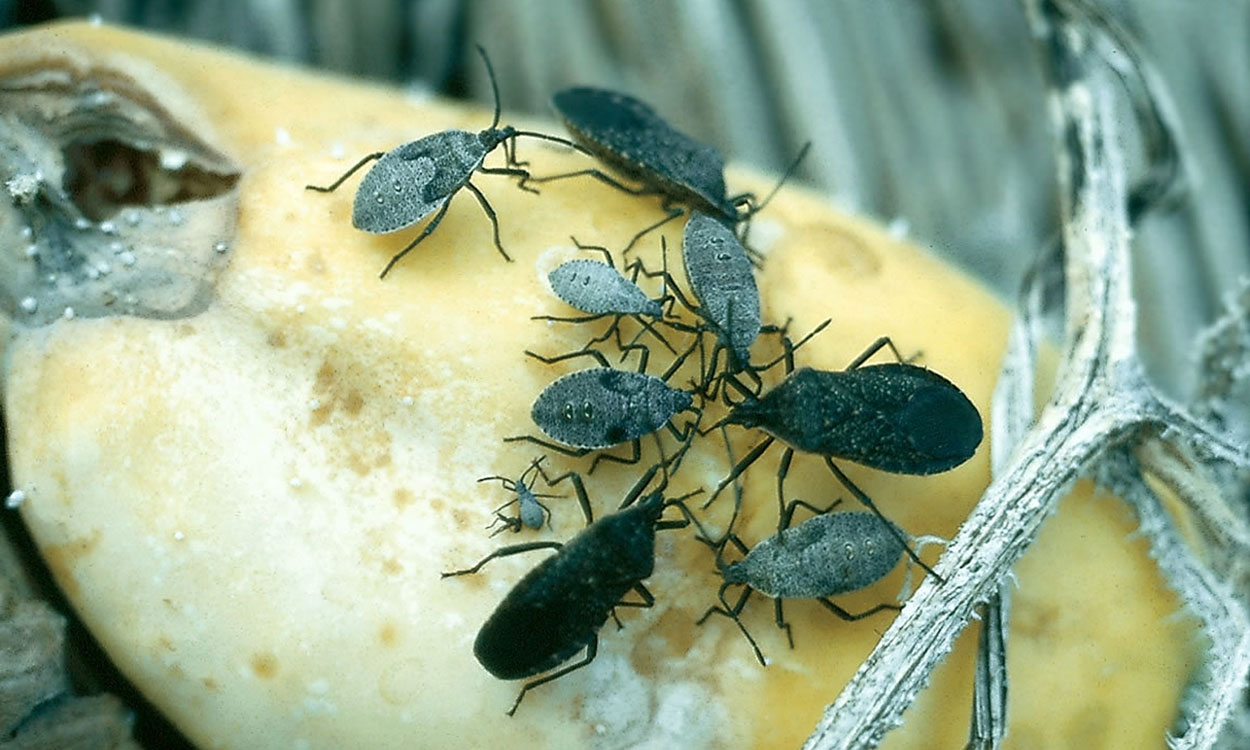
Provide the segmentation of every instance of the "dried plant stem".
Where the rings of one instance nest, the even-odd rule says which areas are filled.
[[[927,578],[825,715],[804,746],[810,750],[875,747],[900,718],[981,605],[991,600],[1072,482],[1090,473],[1109,451],[1157,438],[1191,446],[1204,456],[1250,466],[1246,447],[1230,444],[1157,395],[1145,379],[1136,349],[1136,308],[1131,291],[1127,209],[1129,198],[1115,120],[1116,75],[1099,57],[1106,47],[1092,42],[1091,27],[1079,1],[1024,0],[1054,85],[1052,113],[1059,136],[1059,177],[1065,229],[1066,349],[1053,395],[935,568],[946,584]],[[1227,719],[1229,702],[1222,702],[1210,719]]]

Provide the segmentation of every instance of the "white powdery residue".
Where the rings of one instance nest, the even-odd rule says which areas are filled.
[[[6,181],[5,186],[11,197],[20,204],[29,203],[37,195],[39,187],[43,180],[40,171],[33,174],[17,175]]]
[[[297,314],[304,314],[306,311],[306,306],[303,304],[298,304],[295,309]]]
[[[415,404],[415,400],[412,396],[406,395],[400,399],[402,404],[405,406],[412,406]]]
[[[68,306],[64,308],[62,316],[65,320],[71,320],[75,318],[75,312],[73,307]]]
[[[37,257],[39,252],[39,249],[37,245],[32,243],[26,247],[24,253],[26,258],[33,259]]]
[[[106,220],[101,222],[98,227],[101,232],[108,235],[116,234],[117,230],[115,222]]]
[[[331,144],[330,151],[331,158],[338,160],[344,159],[345,153],[345,148],[341,142],[336,141]]]
[[[317,696],[306,696],[303,702],[304,715],[313,716],[321,715],[326,716],[330,716],[337,715],[339,709],[334,702]]]
[[[910,232],[910,222],[906,217],[898,216],[892,219],[888,225],[888,232],[893,239],[899,240],[906,239]]]
[[[170,209],[167,215],[167,219],[170,225],[174,226],[178,226],[182,225],[184,218],[181,212],[176,209]]]
[[[25,297],[20,301],[19,306],[24,313],[32,314],[38,310],[38,300],[33,297]]]
[[[285,127],[275,127],[275,143],[280,146],[285,147],[290,146],[293,142],[290,132]]]
[[[293,477],[288,481],[291,488],[297,489],[303,486],[303,483],[301,479],[297,477]]]
[[[97,268],[93,266],[89,266],[86,270],[86,274],[89,279],[94,280],[99,279],[100,273]]]
[[[173,539],[176,541],[183,541],[185,537],[184,533],[180,530],[175,530],[173,534]]]
[[[118,254],[118,260],[125,266],[130,267],[135,265],[137,259],[134,253],[127,250]]]
[[[219,241],[214,244],[213,248],[215,252],[219,254],[223,254],[229,250],[229,244],[223,241]]]
[[[25,491],[20,489],[14,489],[7,497],[5,503],[6,508],[13,509],[17,509],[25,502],[27,495]]]
[[[307,405],[310,411],[315,411],[321,408],[322,404],[321,400],[318,398],[313,398],[308,401]]]
[[[28,240],[33,237],[33,229],[29,226],[23,226],[20,232],[20,236],[24,239]]]
[[[87,219],[83,217],[79,217],[74,221],[74,225],[76,229],[81,230],[88,230],[91,226],[91,222]]]
[[[160,151],[159,162],[162,169],[169,171],[176,171],[182,169],[187,163],[189,159],[189,155],[186,151],[179,149],[164,149]]]
[[[111,267],[108,263],[103,261],[98,261],[95,267],[100,275],[108,275],[111,271]]]
[[[751,220],[748,237],[748,243],[750,247],[761,254],[766,254],[786,235],[786,227],[781,222],[761,218]]]

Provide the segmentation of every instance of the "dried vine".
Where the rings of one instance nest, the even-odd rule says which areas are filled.
[[[1179,541],[1153,495],[1141,490],[1140,472],[1124,472],[1124,456],[1145,445],[1160,445],[1245,469],[1250,467],[1248,448],[1225,440],[1156,392],[1146,379],[1137,350],[1136,307],[1131,290],[1129,211],[1134,195],[1128,189],[1116,118],[1117,78],[1135,75],[1122,61],[1106,59],[1113,46],[1099,42],[1103,27],[1093,10],[1078,0],[1024,0],[1051,79],[1064,231],[1065,349],[1054,393],[1030,428],[1015,440],[1028,416],[995,408],[1008,439],[995,442],[996,452],[1014,448],[1007,460],[996,454],[994,480],[935,568],[947,583],[927,579],[826,713],[804,746],[810,750],[875,747],[903,714],[980,607],[996,600],[1008,575],[1071,484],[1081,476],[1113,477],[1140,515],[1165,577],[1205,624],[1221,669],[1206,687],[1186,731],[1171,740],[1175,748],[1210,747],[1234,709],[1250,665],[1250,647],[1244,607]],[[1038,297],[1027,293],[1024,300],[1035,308],[1020,319],[1006,363],[1008,373],[1034,370]],[[974,722],[973,743],[993,747],[1004,731],[1001,718],[1006,681],[988,686],[979,702],[984,722]],[[1031,380],[1023,377],[1010,387],[1030,391]],[[1016,403],[1032,403],[1014,392]]]

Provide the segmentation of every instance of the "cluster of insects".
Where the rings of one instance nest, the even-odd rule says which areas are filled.
[[[561,488],[572,488],[587,527],[567,542],[529,541],[500,547],[470,568],[443,573],[444,578],[478,573],[492,559],[538,550],[554,550],[513,587],[480,629],[473,650],[482,667],[501,680],[527,679],[509,712],[511,716],[529,691],[589,664],[597,654],[599,628],[622,607],[650,607],[655,600],[643,582],[654,572],[656,531],[695,527],[694,538],[707,547],[724,580],[699,625],[718,615],[736,623],[762,665],[765,655],[739,618],[753,590],[774,599],[777,625],[794,644],[781,604],[784,599],[813,599],[842,620],[855,620],[896,608],[892,603],[850,613],[829,597],[868,587],[889,574],[905,556],[936,577],[915,551],[918,540],[890,521],[836,463],[844,460],[891,473],[927,475],[952,469],[970,458],[982,440],[981,415],[955,384],[924,367],[905,361],[888,338],[878,339],[842,371],[796,367],[796,351],[829,321],[794,343],[785,327],[763,324],[755,272],[759,259],[743,241],[751,218],[769,203],[750,194],[727,196],[722,154],[672,127],[645,104],[623,93],[579,86],[556,93],[552,103],[572,139],[499,126],[498,90],[491,126],[477,134],[451,129],[364,158],[330,186],[308,188],[331,192],[369,161],[377,161],[357,187],[352,224],[369,233],[390,233],[434,217],[383,269],[382,276],[438,227],[452,198],[464,187],[474,194],[493,225],[496,249],[507,259],[494,210],[470,180],[477,172],[515,177],[519,186],[589,177],[636,196],[660,196],[663,218],[639,231],[620,253],[621,259],[652,230],[686,215],[681,251],[688,292],[667,271],[668,242],[661,237],[664,267],[654,271],[636,259],[619,269],[609,249],[573,243],[606,259],[569,259],[547,277],[555,294],[580,315],[533,317],[578,326],[606,320],[607,326],[578,350],[550,356],[526,350],[527,355],[548,364],[589,358],[596,365],[555,378],[535,399],[530,416],[542,435],[506,437],[570,457],[591,456],[587,476],[603,462],[643,466],[643,439],[654,441],[658,459],[643,471],[613,513],[595,520],[582,474],[571,470],[554,476],[537,456],[515,477],[487,476],[478,481],[498,481],[512,498],[495,510],[491,532],[533,533],[550,524],[550,503]],[[724,533],[714,535],[689,507],[695,493],[666,497],[667,484],[695,440],[715,432],[722,437],[731,469],[701,504],[705,510],[732,486],[735,505]],[[744,500],[739,478],[779,440],[785,445],[776,471],[777,533],[749,546],[734,530]],[[786,497],[785,481],[796,452],[816,456],[866,511],[841,511]],[[594,160],[593,166],[562,174],[535,177],[515,153],[519,136],[561,142]],[[753,447],[735,461],[728,435],[730,426],[760,435]],[[768,361],[752,358],[752,349],[763,336],[776,337],[781,353]],[[670,360],[658,375],[646,372],[657,345]],[[506,166],[487,169],[484,158],[502,144]],[[605,352],[611,343],[623,361],[635,356],[635,368],[614,366]],[[868,359],[887,347],[896,361],[867,365]],[[649,296],[638,282],[659,279],[661,295]],[[713,405],[727,414],[707,425],[704,414]],[[625,320],[639,329],[631,340],[622,332]],[[795,525],[799,508],[814,515]],[[490,61],[479,47],[494,89]],[[727,592],[737,585],[742,590],[732,602]]]

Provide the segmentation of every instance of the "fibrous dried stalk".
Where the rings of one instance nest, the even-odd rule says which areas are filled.
[[[1153,440],[1191,448],[1202,457],[1250,467],[1247,447],[1228,442],[1158,395],[1146,380],[1136,349],[1136,306],[1131,292],[1128,213],[1129,197],[1115,114],[1116,78],[1128,75],[1121,64],[1114,68],[1102,58],[1109,46],[1097,43],[1089,9],[1071,0],[1024,0],[1054,87],[1052,112],[1059,137],[1059,177],[1064,223],[1063,247],[1066,294],[1066,344],[1056,389],[1031,429],[1023,437],[935,568],[947,583],[926,580],[824,716],[804,747],[810,750],[875,747],[901,717],[980,606],[996,597],[1007,576],[1072,482],[1134,446]],[[1173,740],[1178,747],[1204,747],[1231,714],[1233,700],[1228,693],[1244,681],[1248,662],[1234,660],[1199,712],[1206,727]],[[1202,618],[1231,605],[1212,586],[1185,563],[1162,565],[1160,569],[1196,611],[1201,604],[1189,598],[1214,600]],[[1143,513],[1143,531],[1161,539],[1168,522]],[[1235,650],[1245,637],[1245,628],[1234,623],[1224,645]],[[1023,339],[1014,354],[1028,360],[1030,339]]]

